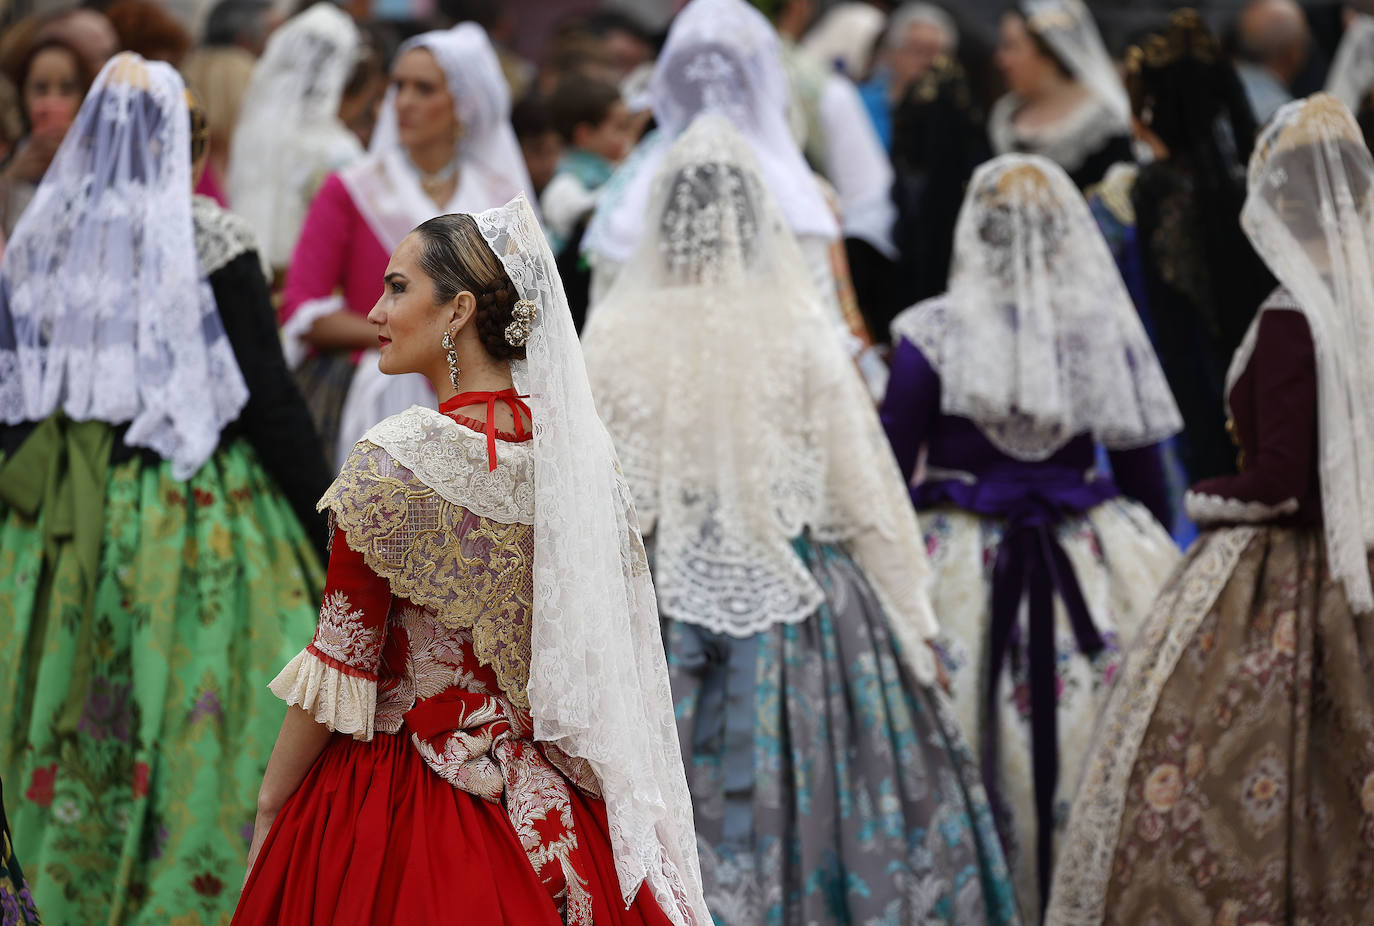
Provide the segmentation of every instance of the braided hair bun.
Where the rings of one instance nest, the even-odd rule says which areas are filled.
[[[510,344],[506,332],[514,319],[513,308],[520,296],[500,261],[485,241],[471,216],[462,213],[438,216],[418,226],[415,232],[421,239],[419,262],[421,269],[433,280],[436,305],[448,302],[464,291],[471,292],[476,300],[475,329],[484,348],[494,360],[524,359],[525,347]]]

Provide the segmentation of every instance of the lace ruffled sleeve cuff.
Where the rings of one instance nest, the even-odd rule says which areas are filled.
[[[289,368],[294,370],[303,362],[310,350],[310,345],[304,341],[316,321],[324,317],[346,309],[347,307],[342,297],[335,295],[306,301],[300,304],[281,326],[283,354]]]
[[[360,741],[369,741],[373,738],[377,691],[376,680],[346,671],[333,661],[308,647],[287,664],[269,686],[270,690],[289,705],[298,706],[334,732],[347,734]]]
[[[1185,496],[1185,510],[1188,517],[1198,524],[1241,523],[1263,523],[1296,513],[1300,508],[1297,498],[1289,498],[1277,504],[1270,505],[1257,501],[1246,501],[1203,492],[1188,491]]]

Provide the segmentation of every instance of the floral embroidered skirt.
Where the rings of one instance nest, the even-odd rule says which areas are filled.
[[[1061,596],[1055,595],[1053,648],[1058,768],[1052,815],[1056,831],[1062,835],[1083,757],[1119,661],[1121,647],[1130,641],[1181,556],[1171,538],[1142,505],[1116,498],[1060,523],[1055,531],[1104,648],[1092,657],[1081,651]],[[953,703],[961,730],[976,753],[981,753],[988,724],[986,705],[994,573],[1005,522],[946,506],[919,513],[932,569],[931,600],[941,625],[940,651],[952,685]],[[1026,922],[1038,922],[1041,910],[1037,857],[1038,816],[1035,795],[1028,650],[1030,641],[1027,609],[1022,606],[1008,656],[1000,669],[995,697],[996,779],[984,782],[997,803],[998,825],[1014,876],[1018,898]]]
[[[13,847],[8,823],[0,800],[0,923],[4,926],[36,926],[40,921],[30,890]],[[0,798],[3,798],[3,788],[0,788]]]
[[[964,923],[995,924],[1018,921],[1010,879],[976,769],[942,695],[916,684],[901,667],[884,615],[862,573],[842,548],[799,539],[793,545],[827,593],[827,602],[809,619],[739,639],[689,624],[665,619],[665,644],[695,816],[706,895],[711,911],[721,926],[768,924]]]
[[[45,552],[46,510],[31,520],[0,503],[0,769],[10,821],[38,907],[51,923],[114,924],[205,924],[226,922],[237,898],[262,775],[282,718],[282,707],[265,685],[313,632],[324,574],[301,526],[245,441],[237,441],[218,452],[187,482],[172,479],[169,464],[136,458],[108,468],[103,524],[90,525],[100,543],[92,612],[87,610],[79,558],[65,542],[51,559]]]
[[[369,743],[335,735],[272,826],[233,920],[235,924],[290,924],[296,926],[367,926],[384,923],[409,924],[471,923],[486,926],[561,926],[562,920],[546,886],[539,879],[504,807],[452,787],[424,762],[405,727],[395,734],[378,733]],[[604,806],[570,787],[573,825],[592,865],[582,871],[592,902],[592,921],[600,926],[668,926],[668,920],[645,889],[627,911],[621,899]]]
[[[1374,918],[1374,628],[1368,615],[1353,615],[1342,589],[1328,574],[1321,530],[1262,526],[1218,529],[1203,534],[1161,596],[1127,654],[1084,768],[1059,860],[1049,913],[1050,921],[1063,924],[1260,923],[1367,924]]]

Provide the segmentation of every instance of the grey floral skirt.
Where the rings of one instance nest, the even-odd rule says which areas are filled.
[[[665,619],[664,632],[683,753],[692,795],[708,905],[719,924],[835,924],[1018,923],[1011,881],[978,773],[942,694],[917,684],[902,667],[884,615],[863,574],[842,548],[800,538],[793,545],[826,591],[826,602],[807,620],[738,639],[686,623]]]

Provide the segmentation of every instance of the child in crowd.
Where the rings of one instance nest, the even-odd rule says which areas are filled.
[[[546,230],[555,255],[576,244],[582,228],[595,205],[601,189],[633,143],[630,114],[616,86],[589,76],[573,74],[563,78],[548,100],[554,127],[567,145],[552,179],[541,194],[541,204]]]
[[[512,108],[511,122],[521,148],[536,195],[542,194],[552,178],[563,154],[563,143],[561,137],[554,127],[547,103],[538,96],[528,95]]]

